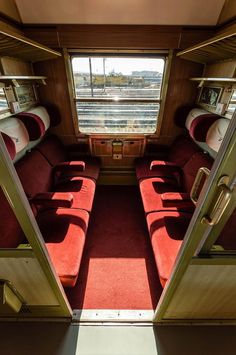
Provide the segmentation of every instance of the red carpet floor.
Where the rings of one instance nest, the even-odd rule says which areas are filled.
[[[133,186],[98,186],[96,193],[93,210],[91,215],[80,272],[76,286],[74,288],[66,290],[69,301],[73,309],[155,309],[162,290],[159,281],[150,242],[140,195],[137,187]]]

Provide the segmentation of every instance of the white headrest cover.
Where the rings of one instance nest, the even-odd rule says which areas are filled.
[[[28,112],[34,114],[40,117],[40,119],[43,121],[45,128],[46,131],[50,126],[50,118],[48,113],[46,109],[42,106],[38,106],[38,107],[32,109],[26,112]]]
[[[218,152],[219,149],[224,137],[230,122],[230,120],[223,118],[221,118],[214,122],[212,126],[209,129],[207,133],[206,142],[209,147],[215,151]]]
[[[198,116],[203,115],[209,114],[211,113],[207,111],[199,108],[195,108],[191,110],[188,115],[186,120],[185,125],[188,130],[190,130],[191,125],[192,123]]]
[[[22,150],[27,146],[29,142],[29,138],[28,133],[23,123],[15,117],[11,117],[3,120],[0,120],[0,131],[1,131],[8,135],[14,141],[16,148],[16,153],[20,152]]]

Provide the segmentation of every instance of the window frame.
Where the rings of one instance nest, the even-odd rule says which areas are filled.
[[[149,50],[138,51],[136,50],[132,51],[114,50],[101,51],[93,50],[84,50],[72,49],[70,50],[64,49],[64,56],[68,81],[68,85],[71,102],[73,116],[73,120],[76,134],[80,136],[112,136],[116,135],[123,136],[155,136],[160,135],[160,130],[163,116],[165,101],[167,93],[171,62],[173,55],[173,50]],[[76,94],[73,74],[72,63],[73,58],[80,57],[112,57],[112,56],[116,57],[147,58],[155,58],[164,60],[164,66],[159,99],[120,98],[118,102],[125,103],[132,103],[136,102],[141,103],[154,103],[159,104],[159,109],[157,118],[155,131],[151,133],[141,132],[125,132],[127,133],[119,132],[106,132],[102,133],[92,132],[80,132],[79,119],[76,107],[77,102],[117,102],[113,99],[107,98],[98,99],[100,98],[76,98]]]

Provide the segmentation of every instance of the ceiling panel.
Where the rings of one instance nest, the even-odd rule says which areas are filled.
[[[32,0],[16,0],[16,1],[23,23],[48,24],[146,24],[169,25],[216,25],[221,11],[224,4],[224,0]]]

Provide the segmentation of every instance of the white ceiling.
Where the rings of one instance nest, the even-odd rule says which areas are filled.
[[[169,25],[215,25],[217,22],[224,4],[225,0],[15,0],[19,10],[23,23],[48,24],[146,24]]]

